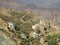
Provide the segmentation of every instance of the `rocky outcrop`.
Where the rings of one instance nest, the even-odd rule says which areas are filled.
[[[16,45],[14,41],[13,41],[1,31],[0,32],[0,45]]]

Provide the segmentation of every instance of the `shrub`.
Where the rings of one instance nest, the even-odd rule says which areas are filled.
[[[20,30],[20,25],[17,23],[15,23],[15,30],[18,31]]]
[[[58,45],[58,41],[60,40],[59,38],[60,37],[57,33],[57,36],[55,33],[54,35],[50,35],[46,36],[47,42],[48,40],[48,45]],[[58,38],[59,40],[57,40]]]

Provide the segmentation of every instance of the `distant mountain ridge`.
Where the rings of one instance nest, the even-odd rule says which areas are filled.
[[[24,9],[28,8],[32,8],[33,6],[33,9],[37,7],[40,8],[40,7],[47,8],[56,8],[54,7],[58,8],[60,0],[36,0],[38,1],[34,0],[0,0],[0,8],[2,6],[8,8],[8,7],[11,8],[15,9],[26,8]],[[32,6],[31,7],[31,5],[32,5]],[[57,7],[57,5],[58,5],[58,6]],[[35,6],[35,7],[34,8],[34,6]]]
[[[33,3],[26,3],[22,0],[19,0],[20,1],[22,2],[18,2],[18,0],[17,0],[13,1],[15,0],[7,0],[9,1],[5,0],[0,0],[0,7],[12,9],[24,11],[31,11],[40,15],[46,18],[50,19],[54,17],[56,14],[58,19],[57,19],[60,23],[59,19],[60,15],[59,16],[60,12],[60,7],[59,9],[60,6],[59,5],[60,3],[52,4],[54,5],[50,7],[52,8],[39,7]]]

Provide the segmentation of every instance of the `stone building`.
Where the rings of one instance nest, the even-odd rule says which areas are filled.
[[[8,22],[8,28],[11,30],[15,30],[15,27],[13,23],[12,22]]]

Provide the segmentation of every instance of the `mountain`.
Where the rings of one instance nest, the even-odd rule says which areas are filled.
[[[20,10],[10,9],[4,8],[0,8],[0,45],[41,45],[39,44],[44,45],[50,45],[50,44],[54,45],[55,44],[59,44],[60,42],[60,24],[57,24],[53,19],[52,17],[52,20],[54,21],[49,20],[48,18],[42,17],[42,15],[45,16],[47,14],[47,17],[48,15],[50,12],[51,11],[47,9],[47,11],[45,8],[44,7],[42,11],[41,9],[41,11],[42,14],[40,14],[40,15],[37,13],[30,11],[20,11],[22,10],[18,11]],[[47,13],[45,12],[49,12]]]
[[[0,7],[11,9],[19,10],[24,11],[30,11],[38,14],[42,16],[51,20],[52,20],[52,18],[56,17],[57,14],[57,20],[59,21],[56,21],[60,23],[59,19],[60,15],[59,17],[60,11],[59,6],[60,8],[59,4],[60,4],[59,2],[58,4],[59,0],[55,1],[57,0],[51,0],[47,1],[47,0],[46,1],[42,0],[38,1],[34,0],[33,1],[29,0],[7,0],[9,1],[5,0],[0,0]],[[45,6],[48,5],[50,8],[42,6],[45,5]],[[40,5],[40,3],[41,3],[41,4]],[[41,6],[38,6],[39,5]],[[50,7],[50,5],[51,5],[51,6]],[[53,13],[54,13],[54,14],[53,15]],[[46,4],[45,4],[45,3],[46,3]]]
[[[60,2],[60,0],[17,0],[17,2],[22,2],[22,3],[32,3],[40,7],[50,7],[52,5],[57,3]],[[14,0],[13,0],[14,1]],[[15,0],[16,1],[16,0]]]
[[[60,45],[60,7],[58,2],[60,2],[60,0],[0,0],[0,45]]]
[[[28,7],[28,5],[32,5],[33,6],[33,8],[35,8],[34,5],[39,8],[41,7],[43,7],[43,8],[52,8],[52,7],[54,8],[55,6],[53,6],[55,4],[57,8],[57,3],[59,3],[60,2],[60,0],[57,0],[57,1],[56,0],[37,0],[37,1],[36,0],[0,0],[0,7],[6,7],[6,8],[14,8],[14,9],[20,9],[20,8],[24,8],[24,5],[26,9]],[[26,6],[25,5],[26,5]],[[30,8],[30,7],[29,7]]]
[[[26,35],[27,36],[28,34],[27,33],[29,33],[29,32],[33,31],[31,27],[33,24],[37,23],[39,20],[40,19],[40,16],[34,13],[33,13],[29,11],[28,13],[27,11],[18,11],[18,10],[12,10],[12,9],[0,8],[0,11],[1,13],[0,13],[0,45],[7,45],[8,44],[8,45],[21,45],[24,44],[24,45],[28,45],[27,43],[29,43],[29,42],[27,42],[27,39],[24,40],[24,38],[23,37],[21,37],[21,34],[23,34],[22,36]],[[11,22],[14,23],[14,26],[15,26],[16,30],[11,30],[9,29],[9,23],[11,23]],[[20,33],[22,33],[20,34]],[[37,41],[39,41],[37,40]],[[35,41],[36,42],[36,41]],[[8,43],[7,42],[8,42]],[[37,43],[36,43],[37,44]]]
[[[10,1],[1,1],[0,3],[0,7],[8,8],[13,9],[23,10],[30,9],[37,9],[37,6],[35,4],[31,3],[30,4],[26,3],[21,3]]]

